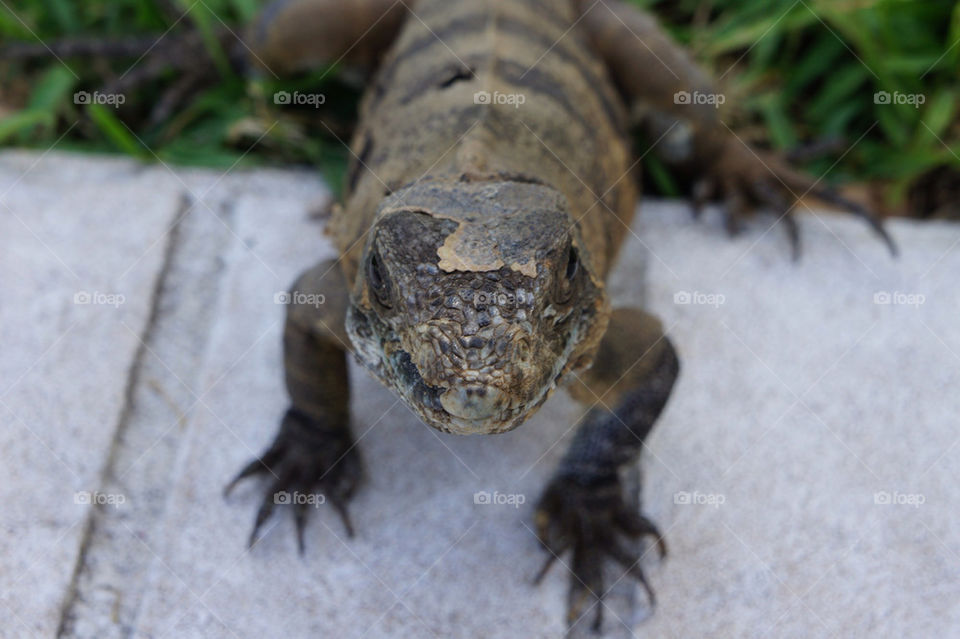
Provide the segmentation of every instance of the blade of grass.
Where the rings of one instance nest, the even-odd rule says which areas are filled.
[[[751,48],[769,33],[776,29],[786,32],[796,31],[817,21],[816,16],[803,9],[801,5],[796,5],[794,9],[789,9],[786,16],[782,11],[771,10],[766,18],[732,30],[728,27],[722,27],[715,33],[713,41],[706,48],[705,53],[711,56],[715,56]],[[800,7],[800,12],[796,7]]]
[[[216,16],[206,4],[199,0],[179,0],[179,5],[183,7],[191,20],[200,32],[206,48],[222,76],[226,78],[232,77],[234,74],[228,59],[217,38],[215,25],[219,25],[219,21]]]
[[[129,155],[142,159],[148,159],[148,152],[142,145],[126,128],[113,112],[103,105],[92,104],[87,107],[87,112],[93,121],[108,140],[112,142],[117,148]]]
[[[36,127],[31,127],[20,131],[16,139],[19,144],[24,144],[39,131],[41,136],[47,136],[54,132],[57,112],[66,104],[78,79],[65,67],[55,64],[42,76],[30,95],[25,111],[30,112],[46,113],[50,118]]]
[[[824,138],[842,138],[849,129],[850,124],[863,112],[862,105],[856,102],[849,102],[840,106],[829,114],[822,122],[820,131]]]
[[[66,102],[78,80],[69,70],[56,63],[43,74],[31,93],[26,108],[47,111],[54,111]]]
[[[256,0],[232,0],[231,5],[239,16],[241,22],[245,24],[252,22],[261,9],[261,3]]]
[[[844,67],[839,68],[831,72],[823,86],[809,105],[808,110],[810,116],[821,120],[846,103],[862,99],[869,94],[872,100],[872,94],[867,86],[869,72],[859,63],[854,62]]]
[[[4,143],[10,138],[24,134],[28,134],[38,126],[47,128],[51,128],[54,123],[54,117],[50,112],[38,111],[20,111],[4,118],[0,119],[0,144]]]
[[[658,191],[667,197],[679,197],[682,192],[670,172],[660,159],[656,157],[655,153],[647,155],[644,160],[644,168],[652,179]]]
[[[926,139],[930,133],[938,137],[943,137],[946,133],[947,129],[954,120],[958,96],[956,91],[944,89],[929,97],[928,103],[922,114],[922,120],[926,127],[921,125],[917,132],[918,137],[915,141],[915,145],[920,139]]]
[[[771,96],[761,102],[760,108],[768,128],[775,148],[782,149],[787,149],[795,147],[798,141],[798,136],[789,116],[785,111],[781,102],[776,96]]]

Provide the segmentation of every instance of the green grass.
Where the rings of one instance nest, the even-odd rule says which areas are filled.
[[[724,88],[738,108],[734,115],[741,126],[760,125],[758,137],[772,148],[786,150],[804,142],[838,140],[838,150],[810,164],[809,168],[818,175],[831,169],[831,180],[883,180],[892,184],[891,195],[897,198],[918,175],[943,164],[960,165],[960,3],[943,0],[802,0],[714,0],[707,19],[696,20],[700,0],[661,1],[649,0],[637,3],[663,13],[677,38],[693,47],[696,57],[712,67],[715,76],[724,75]],[[923,105],[875,104],[874,94],[922,95]]]
[[[65,133],[57,148],[102,152],[119,152],[147,160],[156,159],[172,163],[226,168],[238,164],[309,162],[339,173],[345,163],[346,150],[324,133],[316,132],[306,113],[276,107],[268,99],[276,90],[329,87],[353,106],[356,91],[338,84],[334,73],[323,72],[290,81],[247,80],[234,73],[214,33],[225,24],[240,33],[262,5],[258,0],[171,0],[164,5],[153,0],[95,0],[81,4],[68,0],[25,0],[19,4],[15,15],[0,6],[0,42],[50,43],[69,38],[101,38],[108,41],[135,35],[158,36],[170,29],[170,38],[189,29],[201,32],[208,57],[197,64],[215,65],[219,75],[161,122],[150,124],[149,115],[166,90],[177,80],[175,73],[166,74],[130,93],[125,92],[122,106],[76,104],[74,96],[77,91],[93,92],[114,79],[136,71],[144,64],[128,58],[104,62],[81,56],[56,60],[52,54],[41,60],[0,62],[0,105],[17,109],[0,120],[0,145],[47,148]]]
[[[806,164],[817,175],[830,171],[829,181],[884,180],[892,185],[891,198],[902,196],[910,182],[929,169],[946,164],[960,165],[960,2],[936,0],[632,0],[656,12],[669,29],[719,78],[733,108],[725,114],[727,121],[757,144],[784,151],[805,144],[836,140],[836,148]],[[263,5],[257,0],[89,0],[19,0],[14,13],[0,6],[0,42],[47,42],[80,37],[107,39],[193,30],[202,34],[207,58],[203,63],[215,65],[218,76],[160,122],[150,123],[150,112],[177,78],[169,73],[137,89],[121,107],[74,104],[75,91],[93,91],[128,70],[133,60],[97,61],[80,57],[0,62],[0,145],[47,148],[58,140],[58,148],[123,153],[148,160],[219,167],[263,163],[311,163],[336,176],[345,166],[346,150],[312,119],[310,110],[277,107],[266,98],[279,89],[307,88],[338,96],[336,116],[346,119],[356,104],[358,90],[324,71],[289,82],[252,81],[235,75],[214,33],[226,23],[238,31]],[[875,104],[874,93],[923,95],[923,105]],[[656,164],[650,174],[664,193],[676,190],[668,171]]]

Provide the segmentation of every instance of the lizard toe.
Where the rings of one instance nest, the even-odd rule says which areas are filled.
[[[797,202],[790,203],[777,185],[766,179],[759,179],[752,183],[752,192],[755,199],[763,206],[772,210],[774,214],[779,216],[778,221],[783,221],[791,248],[792,255],[794,260],[799,260],[801,253],[801,245],[799,229],[794,213]]]
[[[567,622],[571,628],[581,623],[593,612],[592,630],[599,631],[603,622],[603,600],[607,593],[604,578],[604,566],[609,563],[616,563],[623,569],[615,583],[630,575],[644,588],[651,606],[655,605],[654,593],[640,566],[643,555],[630,549],[630,542],[646,537],[653,537],[661,557],[666,555],[666,545],[660,532],[653,523],[625,500],[619,479],[615,476],[584,485],[571,478],[559,476],[552,480],[538,502],[535,513],[537,536],[549,555],[534,581],[538,583],[562,555],[570,551],[570,565],[564,564],[570,572],[567,614]]]
[[[292,409],[285,416],[276,439],[261,457],[248,463],[224,490],[227,495],[235,485],[246,478],[270,473],[273,478],[263,495],[248,542],[250,548],[257,542],[260,529],[270,518],[277,506],[292,506],[299,552],[303,555],[305,548],[304,533],[310,506],[316,508],[329,502],[341,519],[348,536],[353,536],[354,530],[346,505],[362,481],[363,471],[361,460],[348,429],[340,427],[329,428]]]

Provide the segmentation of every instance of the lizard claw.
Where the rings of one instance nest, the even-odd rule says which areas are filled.
[[[297,410],[290,408],[283,419],[280,430],[272,444],[262,456],[249,462],[223,490],[226,497],[242,479],[269,473],[274,478],[261,501],[248,542],[250,548],[257,542],[259,530],[270,517],[277,505],[292,505],[299,551],[302,555],[305,549],[304,532],[310,506],[317,507],[329,500],[343,521],[348,536],[353,537],[353,527],[345,506],[362,479],[362,466],[348,427],[327,427],[316,422]]]
[[[662,536],[654,524],[624,500],[620,480],[615,476],[585,485],[567,477],[557,476],[549,484],[538,502],[535,517],[538,538],[549,554],[533,583],[539,583],[556,560],[568,550],[572,551],[571,575],[568,596],[567,622],[571,628],[592,609],[596,608],[592,629],[599,633],[603,623],[603,598],[606,594],[603,573],[604,561],[612,560],[624,570],[623,575],[631,575],[646,591],[651,607],[655,606],[655,596],[639,563],[642,556],[629,548],[625,542],[647,536],[654,536],[661,558],[666,555],[666,546]]]
[[[719,194],[725,202],[725,227],[731,236],[738,232],[742,221],[750,215],[753,208],[760,207],[771,210],[783,220],[790,244],[794,260],[799,259],[801,252],[799,228],[794,214],[798,196],[810,195],[840,208],[864,220],[887,247],[893,257],[898,255],[897,246],[884,227],[882,219],[864,207],[843,197],[828,187],[820,186],[811,178],[792,168],[773,154],[752,150],[737,138],[729,140],[714,166],[712,174],[702,179],[694,186],[693,210],[696,217],[708,198]]]

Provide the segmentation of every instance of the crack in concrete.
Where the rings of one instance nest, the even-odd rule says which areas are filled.
[[[105,487],[115,466],[122,436],[129,423],[133,408],[135,392],[140,376],[144,359],[148,351],[147,345],[156,326],[160,312],[160,298],[173,261],[173,256],[180,237],[180,225],[192,206],[188,197],[184,195],[177,210],[174,223],[171,228],[166,242],[162,264],[154,281],[154,285],[150,300],[150,309],[147,321],[139,339],[140,343],[131,362],[128,372],[123,404],[114,433],[109,453],[100,474],[99,487]],[[61,606],[60,617],[56,637],[65,637],[70,612],[79,596],[78,583],[93,536],[96,520],[101,517],[106,504],[98,504],[91,508],[86,520],[79,550],[69,586]]]
[[[212,216],[192,215],[196,204],[184,193],[167,237],[162,265],[153,284],[149,314],[127,376],[125,397],[106,461],[100,476],[99,490],[132,496],[121,509],[98,505],[92,508],[85,524],[81,545],[68,590],[61,606],[57,637],[132,637],[144,587],[144,572],[153,560],[142,548],[153,532],[134,533],[126,523],[128,519],[147,531],[154,531],[163,519],[169,495],[161,489],[166,485],[182,442],[182,428],[188,417],[181,407],[198,395],[190,388],[205,351],[202,347],[213,324],[215,304],[222,278],[222,257],[229,241],[227,229]],[[231,204],[220,202],[229,217]]]

